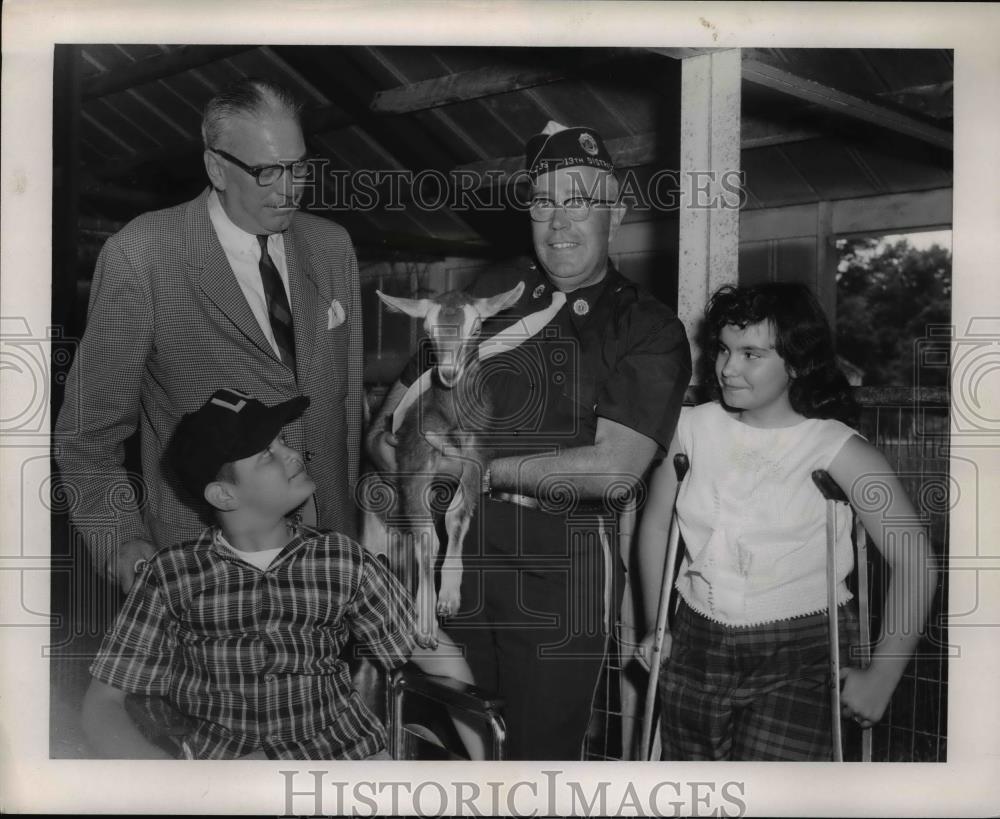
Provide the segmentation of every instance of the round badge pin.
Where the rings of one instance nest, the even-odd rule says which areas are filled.
[[[575,301],[573,305],[573,309],[574,313],[580,316],[588,315],[590,309],[589,305],[585,299],[580,298]]]
[[[578,141],[581,147],[586,153],[592,156],[596,156],[599,152],[599,148],[595,139],[591,134],[585,132],[579,135]]]
[[[544,294],[545,290],[545,284],[540,284],[532,291],[532,296],[535,300],[539,298]]]

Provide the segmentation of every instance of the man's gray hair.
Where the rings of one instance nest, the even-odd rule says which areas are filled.
[[[205,148],[218,147],[224,139],[231,120],[238,117],[249,118],[261,118],[269,116],[290,116],[301,125],[301,104],[288,89],[266,79],[246,78],[235,82],[225,88],[207,103],[203,116],[201,130]]]

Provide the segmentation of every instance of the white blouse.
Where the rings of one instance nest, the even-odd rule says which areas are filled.
[[[809,419],[785,428],[759,428],[746,425],[715,402],[683,409],[676,432],[682,450],[690,458],[690,469],[679,491],[677,513],[685,550],[676,588],[689,606],[710,619],[729,625],[754,625],[819,612],[827,609],[825,500],[811,478],[812,470],[826,469],[849,438],[858,433],[836,420]],[[837,556],[838,604],[843,604],[852,597],[843,581],[853,568],[850,515],[843,509],[837,520]]]

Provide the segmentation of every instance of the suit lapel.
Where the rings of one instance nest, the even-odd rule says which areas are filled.
[[[330,294],[319,290],[323,278],[317,275],[316,266],[311,255],[295,229],[295,222],[293,218],[292,226],[284,233],[285,257],[288,272],[295,342],[297,375],[300,384],[308,371],[314,348],[318,326],[317,322],[326,319],[318,315],[331,301]]]
[[[213,302],[230,321],[236,331],[247,338],[273,359],[280,361],[265,336],[251,310],[231,268],[208,215],[206,191],[189,205],[185,217],[187,244],[187,257],[185,261],[188,274],[209,300]]]

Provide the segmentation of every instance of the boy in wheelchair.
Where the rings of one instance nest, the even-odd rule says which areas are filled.
[[[180,422],[166,454],[188,492],[212,505],[217,525],[206,529],[198,539],[159,550],[142,569],[90,669],[92,680],[83,705],[83,727],[93,747],[103,756],[115,758],[157,758],[388,759],[385,728],[365,704],[340,653],[350,638],[367,658],[390,670],[411,659],[415,624],[411,597],[377,559],[344,535],[311,529],[288,518],[316,489],[300,455],[283,443],[281,427],[302,415],[310,400],[303,396],[271,407],[235,390],[222,389]],[[174,754],[150,740],[130,717],[138,700],[147,711],[158,709],[174,721]],[[418,653],[412,659],[430,674],[468,675],[462,660]]]

